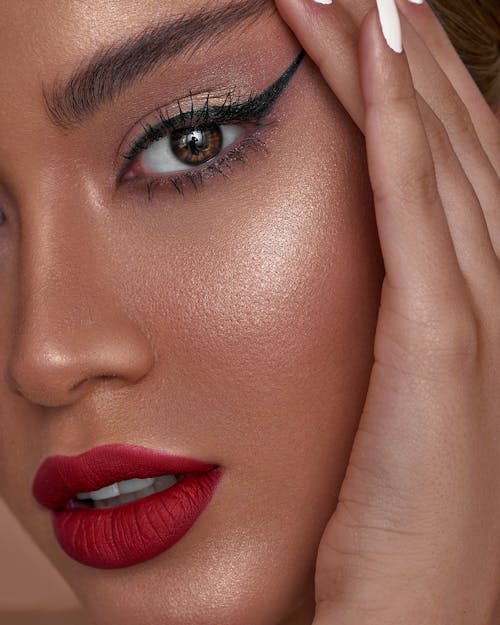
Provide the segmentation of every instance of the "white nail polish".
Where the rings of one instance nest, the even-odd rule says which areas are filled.
[[[313,0],[313,2],[324,5],[328,5],[332,4],[333,0]]]
[[[408,0],[408,2],[415,4],[416,4],[420,5],[424,3],[424,0]]]
[[[401,53],[403,49],[401,24],[398,11],[395,0],[377,0],[377,5],[381,27],[385,38],[390,48],[397,53]]]

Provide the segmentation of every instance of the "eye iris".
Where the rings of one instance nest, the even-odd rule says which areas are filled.
[[[170,136],[171,149],[177,158],[185,164],[194,165],[202,164],[214,157],[220,152],[222,146],[223,140],[222,134],[220,129],[216,124],[208,126],[175,130]]]

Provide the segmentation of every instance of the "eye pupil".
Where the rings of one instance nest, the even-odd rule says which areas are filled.
[[[219,126],[213,124],[208,126],[180,129],[173,132],[170,137],[171,148],[176,157],[183,163],[191,165],[197,165],[202,164],[213,158],[220,152],[223,142],[222,133]]]

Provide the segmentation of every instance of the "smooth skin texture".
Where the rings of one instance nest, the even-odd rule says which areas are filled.
[[[101,44],[159,13],[153,1],[136,14],[131,3],[96,5],[92,15],[65,1],[65,9],[19,13],[17,2],[1,6],[7,35],[0,40],[2,58],[18,60],[2,67],[2,86],[10,96],[0,112],[0,172],[9,226],[3,229],[2,316],[0,351],[5,378],[1,388],[0,489],[8,504],[68,580],[97,624],[131,623],[302,625],[430,624],[491,625],[499,587],[498,464],[498,266],[493,200],[499,184],[487,166],[483,138],[461,137],[477,148],[468,171],[459,132],[453,143],[454,119],[445,116],[461,97],[439,68],[441,58],[425,57],[421,76],[434,72],[441,89],[433,100],[422,91],[416,100],[405,58],[388,50],[373,12],[362,22],[370,3],[338,3],[331,7],[295,0],[279,1],[278,10],[321,71],[308,62],[279,106],[279,122],[268,139],[269,157],[257,156],[222,186],[209,185],[196,197],[159,196],[150,206],[142,194],[109,192],[109,154],[136,119],[127,109],[150,111],[161,90],[187,90],[207,69],[207,58],[172,65],[167,87],[160,75],[72,135],[52,128],[40,101],[40,83],[52,80]],[[121,440],[151,445],[224,465],[225,483],[197,528],[168,553],[133,570],[98,572],[69,561],[54,542],[47,514],[30,499],[30,481],[41,459],[53,453],[78,453],[94,445]],[[250,52],[231,66],[251,68],[255,89],[268,85],[299,49],[276,15],[245,30]],[[227,74],[224,56],[235,57],[236,41],[221,46],[216,74]],[[366,135],[368,172],[360,132],[339,105],[337,97]],[[387,273],[376,327],[382,279],[379,237]],[[375,192],[378,235],[375,228],[368,174]],[[449,184],[448,163],[460,174],[457,187]],[[21,53],[22,33],[38,43]],[[273,56],[262,53],[270,39],[266,27],[273,31]],[[458,236],[463,224],[481,243]],[[194,3],[177,3],[173,9],[192,10]],[[475,187],[483,175],[486,181],[481,197]]]
[[[360,103],[350,101],[350,88],[334,71],[338,49],[324,44],[325,39],[338,40],[352,52],[355,41],[348,42],[344,23],[355,23],[356,7],[339,2],[333,11],[317,11],[299,0],[276,0],[281,12],[345,106],[356,110],[364,130],[379,233],[386,270],[375,342],[375,359],[368,394],[336,510],[325,531],[319,551],[316,575],[316,624],[366,625],[429,624],[494,625],[500,616],[500,433],[498,380],[500,373],[500,319],[499,214],[500,182],[494,164],[498,158],[499,124],[490,112],[477,126],[485,105],[473,106],[475,94],[448,46],[439,47],[442,36],[427,6],[405,11],[420,26],[423,42],[441,54],[427,54],[428,75],[439,73],[439,65],[455,70],[429,103],[415,89],[406,55],[391,52],[382,35],[377,12],[372,9],[361,24],[359,49]],[[413,72],[423,83],[423,62]],[[469,109],[460,99],[460,92],[468,95]]]
[[[383,273],[362,137],[311,61],[305,61],[275,109],[263,138],[268,151],[248,152],[246,163],[236,163],[227,178],[212,178],[197,193],[188,188],[182,197],[171,187],[157,188],[150,202],[146,186],[115,185],[123,147],[141,131],[141,121],[160,105],[175,107],[179,96],[236,88],[246,97],[267,87],[291,64],[301,48],[270,2],[260,16],[199,49],[160,66],[79,126],[59,129],[48,117],[41,91],[66,78],[97,51],[158,21],[201,9],[199,0],[139,3],[135,1],[20,3],[15,0],[1,3],[0,203],[7,217],[0,229],[0,370],[0,492],[12,511],[69,583],[96,625],[195,625],[304,625],[314,618],[314,568],[320,537],[335,507],[368,384]],[[136,443],[222,465],[225,475],[211,504],[186,537],[166,553],[135,568],[105,571],[85,567],[67,557],[54,539],[49,514],[31,497],[31,484],[38,466],[50,454],[77,454],[99,445],[120,442]]]

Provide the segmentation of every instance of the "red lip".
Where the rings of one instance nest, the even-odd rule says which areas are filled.
[[[172,546],[182,538],[200,516],[212,497],[222,473],[216,465],[188,458],[172,456],[159,451],[133,445],[103,445],[77,456],[53,456],[45,460],[36,473],[33,484],[33,495],[40,504],[53,511],[52,517],[55,534],[63,550],[71,557],[84,564],[98,568],[120,568],[135,565],[155,557]],[[158,477],[165,474],[184,475],[182,480],[166,490],[126,504],[110,508],[72,508],[70,504],[77,493],[97,490],[112,483],[134,478]]]

